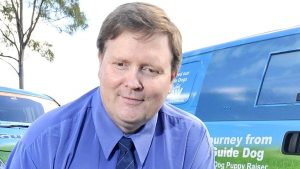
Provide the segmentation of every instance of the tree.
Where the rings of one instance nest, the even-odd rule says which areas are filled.
[[[0,48],[0,59],[10,65],[16,72],[19,78],[19,88],[24,89],[24,72],[23,68],[25,49],[27,48],[34,52],[36,52],[49,61],[53,61],[54,57],[53,51],[51,50],[52,44],[40,40],[32,39],[32,34],[38,23],[43,22],[55,27],[60,33],[63,32],[71,34],[80,29],[86,29],[87,27],[86,18],[84,13],[80,9],[78,0],[1,0],[0,7],[0,40],[7,48]],[[18,67],[16,68],[12,62],[17,62]],[[13,50],[15,54],[11,54]]]

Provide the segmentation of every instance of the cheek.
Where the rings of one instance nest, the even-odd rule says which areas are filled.
[[[120,80],[120,77],[115,75],[115,74],[105,67],[103,67],[99,69],[98,78],[99,76],[100,84],[101,84],[109,88],[113,87],[113,86],[117,85]]]
[[[147,87],[145,87],[145,90],[147,90],[148,96],[152,96],[154,99],[158,99],[155,101],[160,102],[162,102],[165,98],[169,92],[169,91],[171,88],[171,82],[166,80],[164,81],[152,81],[151,83],[147,83]]]

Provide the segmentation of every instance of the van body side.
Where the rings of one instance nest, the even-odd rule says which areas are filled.
[[[216,160],[216,167],[219,169],[243,168],[248,169],[296,169],[300,168],[300,50],[300,27],[291,29],[268,33],[210,47],[187,52],[183,54],[183,61],[178,76],[174,82],[172,90],[167,98],[168,102],[195,115],[205,122],[209,130],[214,145]]]

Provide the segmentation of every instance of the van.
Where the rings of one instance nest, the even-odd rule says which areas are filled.
[[[49,96],[43,94],[39,94],[23,90],[16,89],[4,87],[0,87],[0,169],[5,169],[5,164],[12,150],[16,144],[21,138],[24,134],[29,126],[33,122],[39,117],[50,110],[55,108],[59,106],[59,105],[54,99]]]
[[[167,98],[168,102],[195,115],[205,123],[210,133],[215,153],[217,169],[300,169],[300,163],[300,43],[300,27],[267,33],[205,48],[199,49],[184,53],[181,68],[170,92]]]

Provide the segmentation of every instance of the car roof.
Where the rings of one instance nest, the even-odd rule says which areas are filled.
[[[259,41],[263,41],[265,40],[277,38],[285,36],[288,36],[300,33],[300,26],[299,26],[291,28],[280,30],[273,31],[248,37],[239,39],[232,41],[212,46],[201,48],[186,52],[183,55],[183,57],[188,57],[204,53],[206,53],[214,51],[232,47],[242,45],[251,43]]]
[[[0,86],[0,92],[12,93],[17,94],[23,95],[36,97],[40,98],[54,101],[53,98],[52,98],[49,96],[44,94],[40,94],[36,93],[21,89],[17,89],[13,88],[5,87]]]

